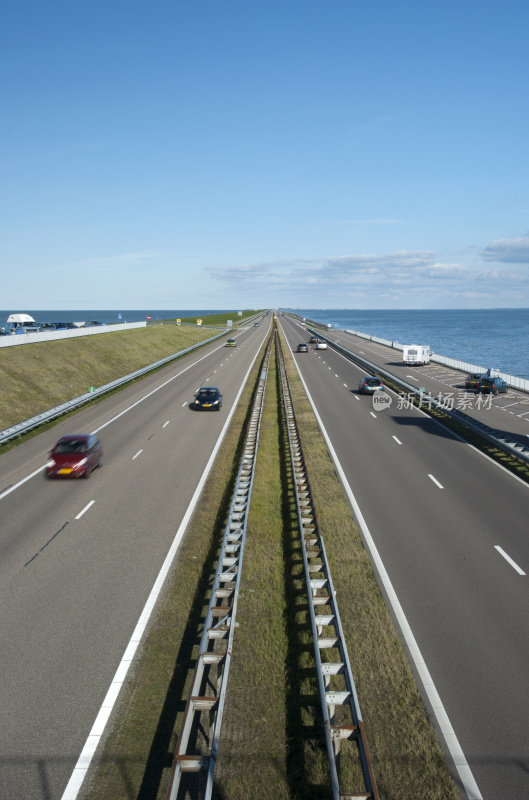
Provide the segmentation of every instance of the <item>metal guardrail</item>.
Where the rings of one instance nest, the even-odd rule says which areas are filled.
[[[497,447],[529,464],[529,447],[507,437],[496,430],[476,420],[458,409],[452,408],[427,392],[420,392],[417,387],[408,383],[401,378],[351,351],[318,330],[306,329],[320,339],[324,340],[336,350],[355,363],[385,378],[395,384],[403,388],[406,392],[419,400],[422,408],[424,403],[446,414],[481,436]]]
[[[170,800],[176,800],[185,789],[183,777],[191,773],[203,779],[199,789],[199,796],[207,800],[212,796],[217,755],[232,651],[248,515],[252,490],[264,399],[273,338],[270,336],[262,367],[250,420],[249,427],[233,493],[199,648],[199,654],[173,761],[172,772],[166,797]]]
[[[298,521],[300,533],[317,672],[330,772],[333,800],[371,798],[375,800],[379,797],[370,757],[353,676],[324,544],[321,534],[301,443],[280,341],[278,336],[278,357],[292,468],[294,479]],[[364,784],[364,791],[342,790],[341,745],[345,740],[356,743]]]
[[[154,370],[225,335],[226,331],[222,333],[184,349],[174,354],[124,376],[64,403],[0,431],[0,445],[20,436],[41,425],[46,423],[87,403]]]

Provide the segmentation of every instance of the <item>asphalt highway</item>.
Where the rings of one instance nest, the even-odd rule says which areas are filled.
[[[490,800],[518,800],[529,797],[529,732],[527,722],[527,679],[529,659],[529,576],[529,541],[527,534],[529,487],[416,409],[398,408],[395,394],[391,408],[376,412],[371,397],[357,394],[358,382],[366,373],[332,349],[321,351],[309,346],[309,353],[293,353],[393,586],[474,779],[464,784],[455,766],[453,770],[462,796]],[[304,329],[285,315],[279,317],[291,348],[307,338]],[[446,741],[439,729],[440,742]]]
[[[0,709],[0,797],[13,800],[55,800],[61,797],[161,566],[178,529],[245,376],[269,329],[268,318],[265,324],[237,332],[237,348],[225,348],[222,342],[207,346],[97,404],[91,406],[0,457]],[[62,434],[95,431],[103,443],[104,464],[86,480],[45,480],[42,470],[52,445]],[[223,407],[219,413],[194,412],[189,407],[198,386],[217,385],[223,394]]]

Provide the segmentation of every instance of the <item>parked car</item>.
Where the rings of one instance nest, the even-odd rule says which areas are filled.
[[[307,343],[303,342],[302,342],[297,345],[297,352],[308,352],[308,347]]]
[[[466,376],[465,381],[465,391],[479,391],[479,386],[480,380],[486,376],[482,373],[471,373]]]
[[[226,347],[236,347],[237,344],[236,339],[232,338],[228,338],[226,342]]]
[[[326,350],[327,348],[327,343],[323,341],[319,340],[318,340],[315,346],[315,349],[318,350]]]
[[[51,451],[46,470],[47,477],[70,477],[74,478],[81,477],[88,477],[93,470],[102,464],[102,448],[99,439],[93,435],[79,434],[77,435],[69,435],[61,437]]]
[[[366,376],[360,380],[358,389],[359,393],[364,394],[372,394],[377,391],[385,389],[384,385],[380,378],[372,376]]]
[[[200,387],[195,395],[193,406],[196,410],[203,409],[214,410],[218,411],[222,405],[222,395],[217,387]]]
[[[478,389],[479,393],[493,393],[491,394],[506,393],[508,390],[508,384],[502,379],[498,377],[491,377],[485,376],[480,378]]]

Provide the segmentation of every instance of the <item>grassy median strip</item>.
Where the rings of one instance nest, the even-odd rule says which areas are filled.
[[[327,757],[324,743],[297,516],[282,404],[275,361],[271,358],[249,518],[233,652],[216,774],[217,799],[242,800],[260,797],[276,800],[330,798]]]

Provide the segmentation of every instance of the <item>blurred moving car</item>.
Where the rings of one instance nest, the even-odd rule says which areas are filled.
[[[297,345],[297,352],[308,352],[308,347],[307,343],[302,342]]]
[[[200,387],[195,395],[193,406],[196,410],[203,409],[216,410],[218,411],[222,405],[222,395],[217,387]]]
[[[478,391],[480,381],[482,377],[487,377],[482,373],[471,373],[466,376],[465,381],[465,391]]]
[[[326,342],[319,340],[318,340],[315,346],[315,349],[318,350],[326,350],[327,348],[328,347]]]
[[[102,448],[99,439],[93,435],[79,434],[77,435],[69,435],[61,437],[50,452],[50,457],[46,469],[47,477],[88,477],[93,470],[102,464]]]
[[[226,342],[226,347],[236,347],[237,343],[235,339],[233,338],[228,338]]]
[[[479,393],[489,393],[493,394],[504,393],[508,392],[508,384],[503,379],[496,377],[482,376],[479,382],[478,389]]]
[[[366,376],[360,380],[358,389],[359,393],[364,394],[372,394],[377,391],[385,389],[384,385],[380,378],[372,376]]]

